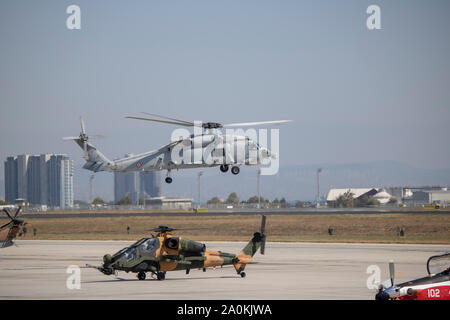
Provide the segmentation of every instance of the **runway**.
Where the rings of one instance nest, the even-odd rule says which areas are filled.
[[[426,261],[429,256],[450,250],[448,246],[442,245],[341,244],[315,243],[266,243],[266,255],[255,254],[256,263],[246,267],[247,278],[242,278],[236,274],[233,267],[226,267],[208,271],[192,270],[188,276],[182,271],[168,272],[164,281],[158,281],[149,277],[143,281],[137,280],[135,274],[119,273],[117,278],[113,276],[106,276],[94,269],[81,269],[81,289],[68,289],[66,283],[70,274],[66,273],[68,266],[89,264],[100,265],[103,254],[116,252],[132,242],[124,241],[39,241],[23,240],[16,242],[16,246],[0,249],[0,299],[147,299],[151,300],[170,299],[230,299],[235,300],[258,299],[374,299],[375,292],[367,288],[366,283],[369,276],[366,269],[371,265],[377,265],[381,269],[381,281],[388,279],[388,262],[391,258],[396,264],[396,282],[402,282],[426,275]],[[213,242],[207,243],[207,249],[237,253],[245,243]]]

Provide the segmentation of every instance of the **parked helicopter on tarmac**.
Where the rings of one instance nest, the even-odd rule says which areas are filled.
[[[166,183],[172,183],[171,170],[178,169],[198,168],[218,166],[222,172],[227,172],[231,166],[232,174],[237,175],[240,171],[240,165],[260,165],[266,160],[276,159],[277,155],[267,148],[260,146],[257,142],[245,135],[231,134],[224,134],[218,129],[225,128],[236,128],[265,125],[282,124],[292,120],[285,120],[223,124],[212,122],[192,122],[146,113],[159,119],[130,116],[126,118],[156,122],[194,128],[194,132],[200,128],[201,133],[191,135],[174,141],[155,150],[140,154],[115,160],[110,160],[88,141],[91,139],[103,136],[87,136],[84,121],[80,116],[81,132],[78,137],[65,137],[64,140],[73,140],[83,149],[86,162],[82,168],[95,172],[104,171],[121,172],[167,170]],[[243,146],[243,150],[239,150],[239,146]]]
[[[12,217],[6,208],[3,208],[3,212],[6,214],[10,221],[0,227],[0,248],[8,247],[13,245],[13,241],[19,233],[20,235],[26,223],[22,219],[16,219],[21,209],[19,206],[16,212]]]
[[[242,277],[246,276],[244,270],[247,264],[252,263],[252,258],[259,248],[261,248],[261,254],[264,254],[266,237],[264,233],[266,217],[263,214],[261,222],[261,231],[254,233],[253,237],[243,249],[237,254],[206,250],[206,245],[202,243],[173,235],[172,231],[184,229],[176,229],[164,226],[153,229],[158,235],[148,238],[143,238],[131,245],[122,249],[113,255],[107,254],[103,256],[103,265],[99,266],[85,265],[89,268],[94,268],[106,275],[111,275],[121,271],[137,273],[138,280],[145,280],[147,272],[151,272],[152,275],[156,275],[158,280],[164,280],[167,271],[185,270],[187,275],[193,269],[199,269],[214,268],[218,266],[233,265],[237,273]]]

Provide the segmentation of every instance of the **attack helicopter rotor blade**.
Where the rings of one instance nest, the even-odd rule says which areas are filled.
[[[277,124],[281,124],[293,121],[291,120],[277,120],[273,121],[269,121],[253,122],[240,123],[236,123],[226,124],[222,126],[224,127],[238,127],[253,126],[266,125]]]
[[[157,122],[171,124],[183,126],[188,126],[190,127],[195,125],[190,123],[172,121],[162,120],[150,118],[146,118],[130,116],[126,116],[125,118],[140,120],[152,121]]]
[[[0,225],[0,230],[9,225],[11,222],[9,222],[5,224],[1,226]]]
[[[7,208],[3,208],[3,210],[6,214],[11,220],[14,220],[6,209]]]
[[[170,227],[165,228],[157,227],[159,228],[148,229],[144,231],[148,231],[160,232],[164,231],[167,232],[176,231],[180,231],[199,230],[209,230],[212,228],[168,228]]]
[[[261,229],[262,241],[260,249],[261,254],[264,255],[265,250],[266,238],[265,233],[264,235],[266,220],[266,216],[264,215],[262,215],[261,225]]]
[[[181,120],[173,118],[163,116],[156,114],[149,113],[145,112],[142,112],[142,113],[147,115],[154,116],[164,119],[169,120],[180,122],[182,122],[190,125],[194,125],[194,123],[190,121]]]
[[[209,230],[212,228],[175,228],[171,230],[178,230],[176,231],[180,230],[182,231],[197,230]]]
[[[66,140],[77,140],[81,138],[79,137],[64,137],[61,139]]]
[[[14,216],[13,220],[15,220],[15,219],[19,213],[21,209],[21,207],[19,206]]]

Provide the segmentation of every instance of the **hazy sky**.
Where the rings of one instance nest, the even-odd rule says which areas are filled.
[[[116,158],[128,152],[140,153],[167,143],[174,127],[125,119],[125,115],[136,115],[144,111],[190,120],[228,122],[292,119],[294,123],[281,127],[280,164],[340,163],[379,160],[395,160],[426,168],[450,168],[450,34],[450,1],[380,1],[316,1],[249,1],[99,1],[16,1],[0,1],[0,179],[3,179],[3,162],[7,156],[25,153],[68,153],[78,169],[82,165],[81,152],[73,142],[63,142],[61,137],[79,134],[79,115],[84,116],[89,134],[105,134],[108,138],[94,143],[107,157]],[[366,8],[372,4],[380,5],[382,30],[368,30]],[[81,7],[81,30],[68,30],[66,9],[71,3]]]

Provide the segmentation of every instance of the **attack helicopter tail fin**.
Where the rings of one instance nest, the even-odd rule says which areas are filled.
[[[260,249],[262,244],[265,240],[265,235],[260,233],[261,232],[256,232],[251,239],[238,255],[253,257],[256,252]]]
[[[252,263],[252,258],[257,251],[261,248],[261,253],[264,254],[264,250],[266,238],[266,235],[264,234],[266,217],[263,214],[261,224],[261,232],[255,232],[252,238],[236,257],[237,262],[233,264],[238,274],[240,274],[245,268],[246,264]]]

